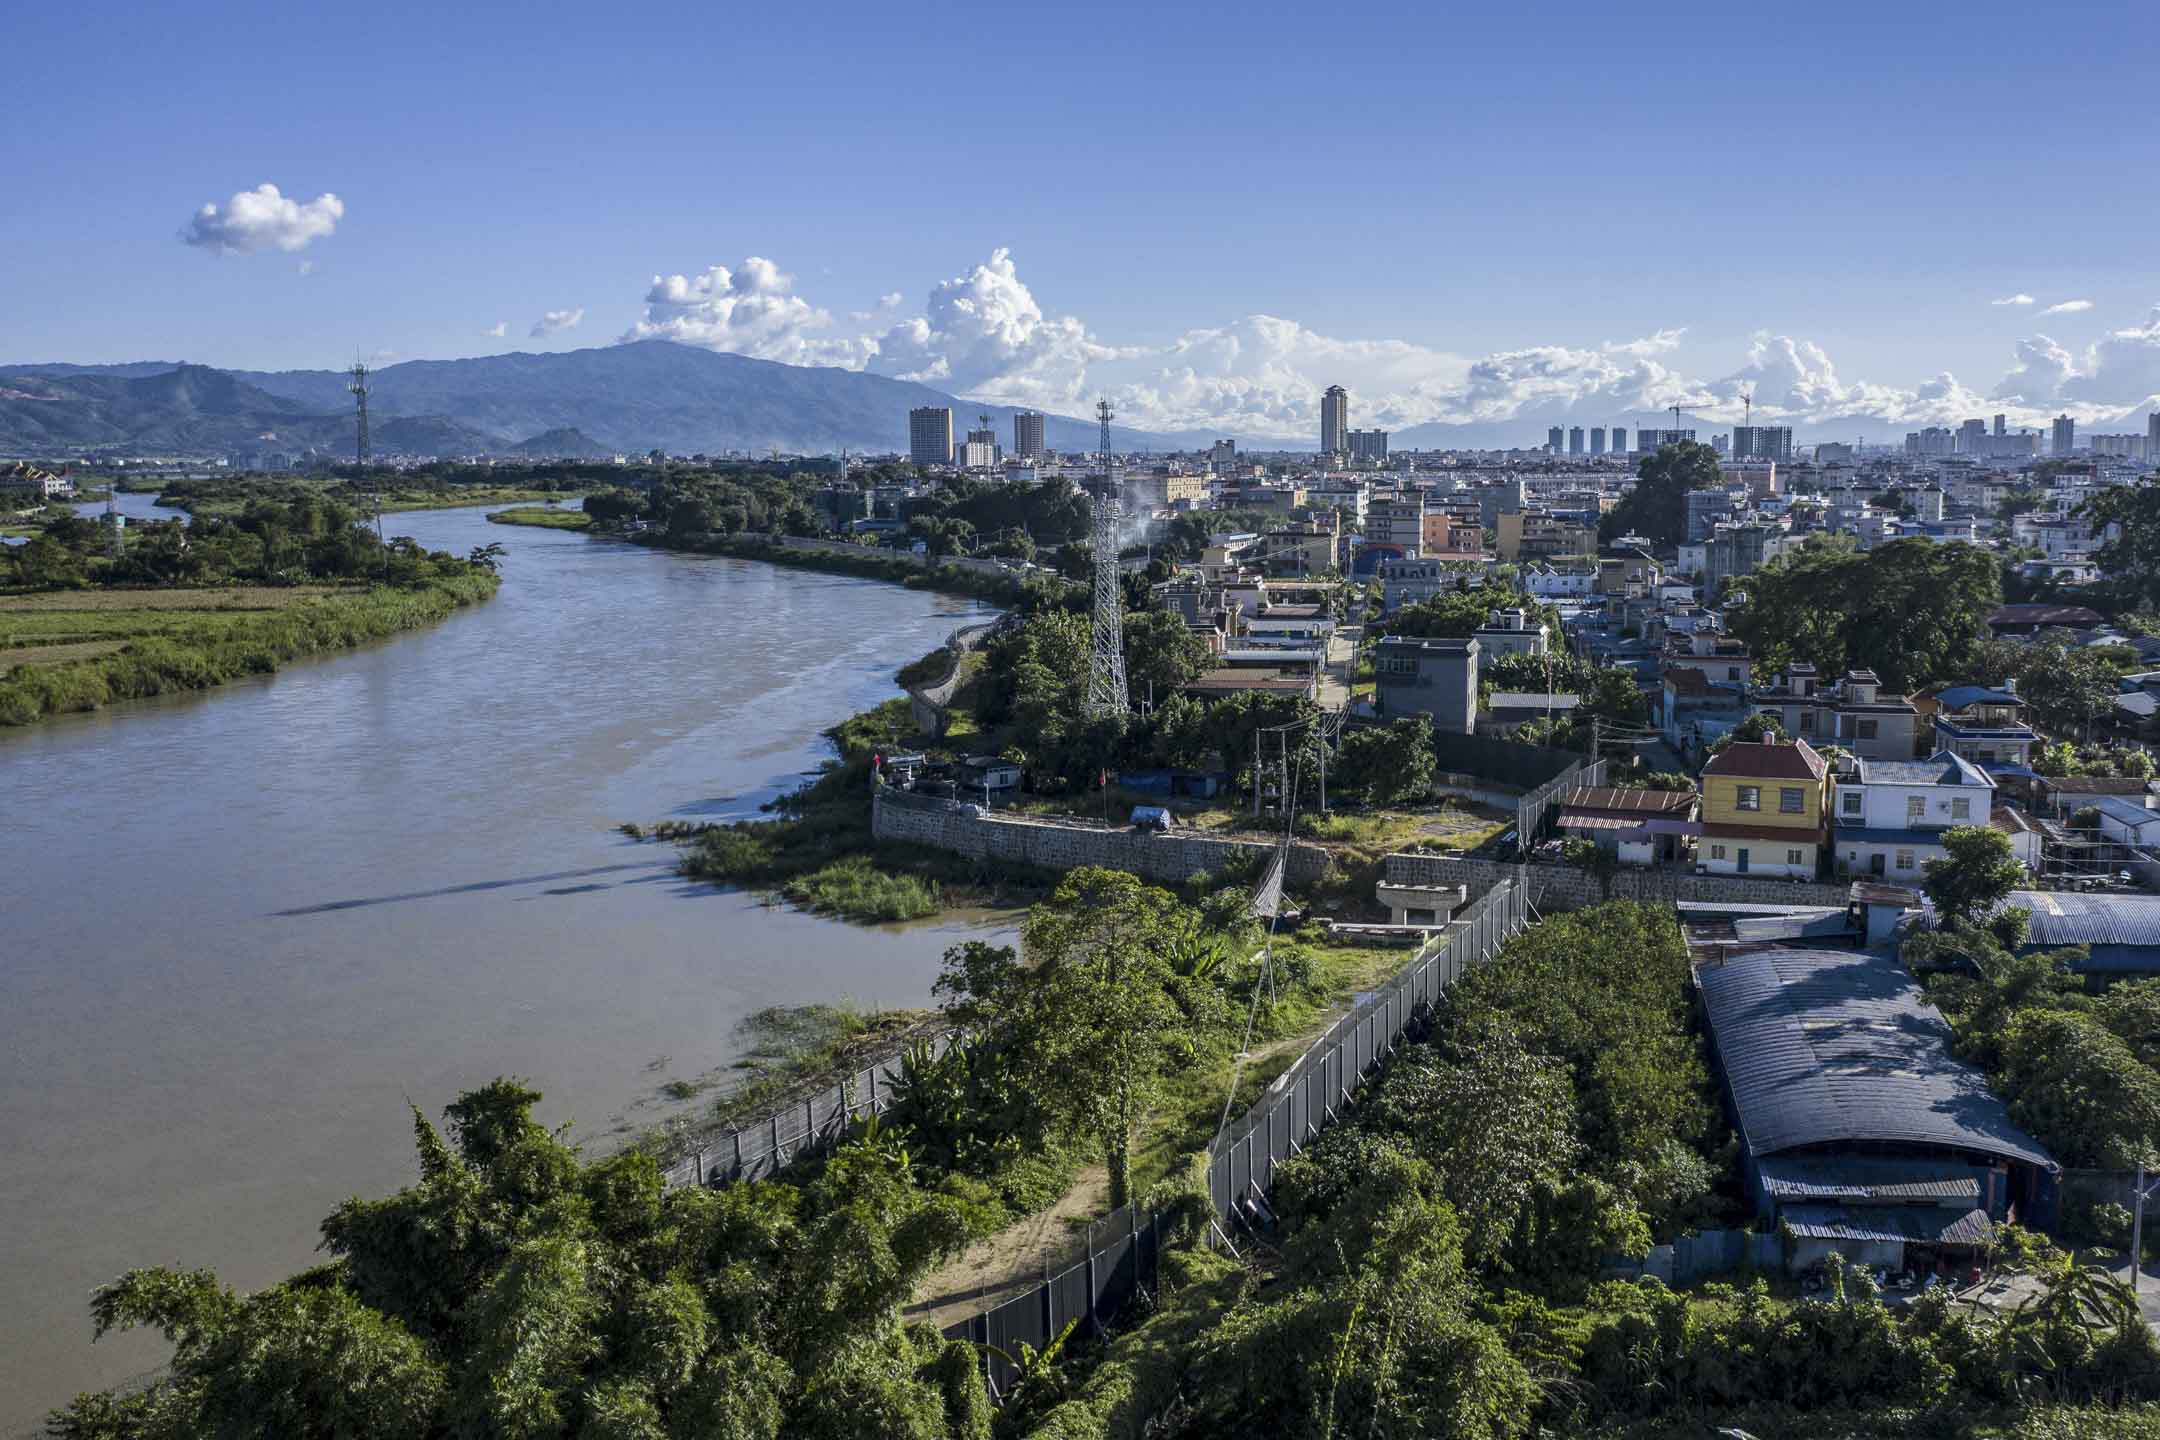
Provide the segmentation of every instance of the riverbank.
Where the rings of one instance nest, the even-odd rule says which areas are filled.
[[[215,687],[242,675],[271,673],[298,658],[357,646],[439,621],[458,609],[493,597],[500,583],[497,575],[475,566],[468,573],[430,577],[407,586],[180,589],[55,591],[0,597],[0,725],[26,725],[58,714],[88,711],[113,702]]]
[[[1046,572],[1022,573],[982,571],[860,546],[860,555],[847,553],[846,548],[800,548],[757,536],[708,534],[678,537],[657,529],[626,536],[633,542],[653,548],[757,560],[781,566],[880,580],[914,589],[969,596],[1011,607],[1044,587],[1064,588],[1072,584]]]
[[[566,498],[562,492],[513,487],[458,486],[418,489],[391,489],[373,493],[360,490],[346,482],[335,487],[334,498],[373,514],[377,504],[366,496],[379,497],[379,510],[385,514],[503,504],[516,504]],[[155,503],[159,508],[181,510],[198,517],[243,515],[249,504],[264,498],[286,501],[303,492],[332,494],[332,486],[299,482],[271,484],[234,482],[232,494],[163,492]]]
[[[515,506],[509,509],[492,512],[486,517],[489,522],[497,524],[571,530],[586,530],[592,527],[592,518],[580,510],[570,510],[540,506]]]
[[[818,777],[771,804],[772,818],[726,824],[623,826],[633,838],[675,842],[685,847],[679,870],[689,878],[758,891],[814,914],[870,925],[923,920],[950,910],[1016,909],[1040,900],[1056,887],[1057,872],[983,861],[919,847],[882,844],[873,834],[871,820],[872,755],[878,751],[928,741],[914,734],[908,700],[896,697],[824,731],[837,756]]]

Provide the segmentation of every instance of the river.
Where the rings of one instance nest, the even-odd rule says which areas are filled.
[[[384,1193],[413,1178],[408,1098],[433,1115],[462,1088],[518,1073],[548,1094],[541,1115],[600,1145],[619,1124],[662,1118],[657,1086],[733,1059],[735,1023],[762,1007],[850,997],[866,1006],[923,1004],[947,945],[1009,929],[1003,918],[865,931],[679,879],[670,847],[633,844],[611,831],[622,820],[748,817],[826,754],[820,728],[893,693],[891,674],[983,608],[974,601],[746,561],[670,554],[560,531],[489,525],[477,509],[387,516],[387,530],[457,554],[493,540],[508,547],[500,596],[424,631],[228,687],[0,732],[0,791],[8,812],[0,855],[0,1277],[0,1434],[16,1434],[69,1395],[156,1367],[168,1350],[155,1336],[90,1338],[90,1289],[135,1264],[205,1265],[244,1290],[314,1262],[318,1220],[347,1195]]]

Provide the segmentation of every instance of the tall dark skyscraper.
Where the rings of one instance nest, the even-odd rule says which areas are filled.
[[[1321,405],[1321,453],[1325,455],[1343,454],[1348,451],[1349,419],[1349,395],[1346,389],[1338,384],[1325,390]]]
[[[1020,411],[1013,416],[1013,455],[1028,459],[1039,458],[1046,454],[1045,435],[1045,418],[1040,412]]]
[[[916,465],[949,465],[953,458],[953,437],[952,410],[947,407],[919,407],[910,411],[910,459]]]
[[[1554,426],[1549,429],[1547,447],[1549,453],[1556,455],[1562,453],[1564,442],[1564,432],[1562,427]]]

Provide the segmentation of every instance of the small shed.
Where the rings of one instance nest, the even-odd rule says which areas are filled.
[[[965,793],[978,794],[986,791],[992,795],[1009,793],[1018,789],[1022,778],[1022,767],[1017,763],[999,756],[972,756],[960,762],[960,772],[957,778]]]

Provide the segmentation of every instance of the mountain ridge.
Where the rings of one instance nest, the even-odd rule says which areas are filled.
[[[983,413],[1006,444],[1017,407],[969,402],[921,384],[837,368],[802,367],[655,340],[569,351],[400,362],[371,373],[371,432],[380,453],[399,453],[393,441],[415,429],[397,422],[432,422],[442,450],[405,453],[507,453],[543,436],[570,432],[597,448],[634,452],[657,448],[676,453],[779,450],[803,454],[848,450],[906,453],[909,410],[921,406],[950,407],[957,442]],[[351,401],[344,372],[228,370],[188,363],[132,362],[114,366],[0,365],[0,452],[59,448],[159,450],[339,449],[352,443]],[[1094,450],[1099,432],[1089,421],[1047,414],[1046,442],[1060,451]],[[1127,450],[1180,441],[1114,425],[1113,443]]]

